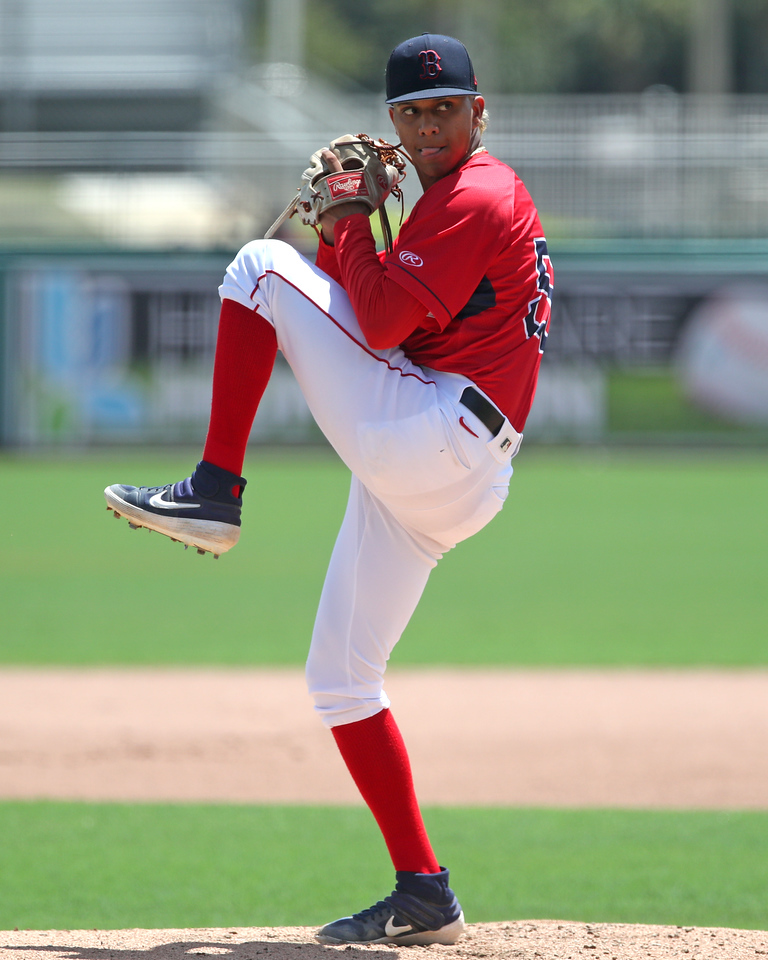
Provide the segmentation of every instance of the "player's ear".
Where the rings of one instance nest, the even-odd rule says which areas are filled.
[[[395,116],[393,107],[389,107],[389,114],[391,122],[395,125]]]
[[[481,124],[483,115],[485,108],[485,102],[483,96],[475,96],[472,105],[473,123],[473,127],[477,127]]]

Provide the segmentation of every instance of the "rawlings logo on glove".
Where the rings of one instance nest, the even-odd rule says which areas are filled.
[[[345,172],[339,174],[329,175],[327,178],[331,199],[335,201],[360,199],[364,197],[368,199],[369,193],[362,173],[351,175]],[[328,208],[329,204],[325,204],[324,210]]]
[[[377,142],[365,134],[343,136],[332,141],[329,146],[341,163],[343,172],[331,171],[319,150],[311,156],[309,167],[304,171],[297,194],[265,234],[265,238],[270,238],[284,222],[297,213],[302,222],[316,228],[323,212],[339,204],[354,201],[364,202],[372,211],[379,210],[387,251],[392,249],[392,236],[383,204],[390,193],[402,202],[402,191],[398,185],[405,175],[405,163],[398,148],[381,139]]]

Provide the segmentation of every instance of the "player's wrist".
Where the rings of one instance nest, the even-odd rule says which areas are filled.
[[[337,206],[323,213],[320,219],[321,235],[326,244],[333,246],[335,242],[334,237],[336,225],[341,221],[349,217],[359,215],[363,215],[368,218],[371,212],[369,208],[366,204],[359,202],[349,202]]]
[[[331,224],[322,224],[319,232],[320,242],[323,245],[327,247],[335,247],[334,234],[334,228],[335,224]]]
[[[368,205],[359,201],[349,201],[335,206],[326,211],[321,215],[320,220],[321,225],[325,226],[328,221],[332,227],[341,219],[358,214],[362,214],[368,217],[372,211]]]

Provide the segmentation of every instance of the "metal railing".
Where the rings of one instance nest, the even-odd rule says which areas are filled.
[[[537,202],[548,235],[555,237],[768,237],[768,97],[705,98],[661,93],[639,96],[502,98],[491,104],[491,123],[485,139],[490,150],[517,170]],[[315,111],[301,111],[285,97],[286,106],[295,110],[291,124],[280,127],[281,102],[255,83],[252,87],[251,129],[177,133],[125,132],[0,133],[0,176],[32,172],[52,174],[103,172],[140,175],[149,172],[189,172],[226,183],[230,193],[237,182],[247,183],[258,221],[265,222],[295,188],[298,174],[318,145],[358,124],[375,136],[393,136],[381,98],[365,97],[345,101],[335,128]],[[406,182],[406,197],[412,204],[418,196],[418,184],[413,176]]]

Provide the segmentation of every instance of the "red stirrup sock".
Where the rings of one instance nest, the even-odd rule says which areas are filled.
[[[271,375],[277,350],[276,336],[273,326],[257,312],[233,300],[223,299],[221,307],[214,364],[211,415],[202,459],[237,475],[241,476],[246,447],[257,408]]]
[[[409,758],[400,732],[389,710],[385,709],[374,716],[361,721],[333,727],[332,732],[342,756],[361,794],[374,816],[383,835],[396,871],[405,871],[421,873],[437,873],[441,871],[429,840],[415,794]]]

